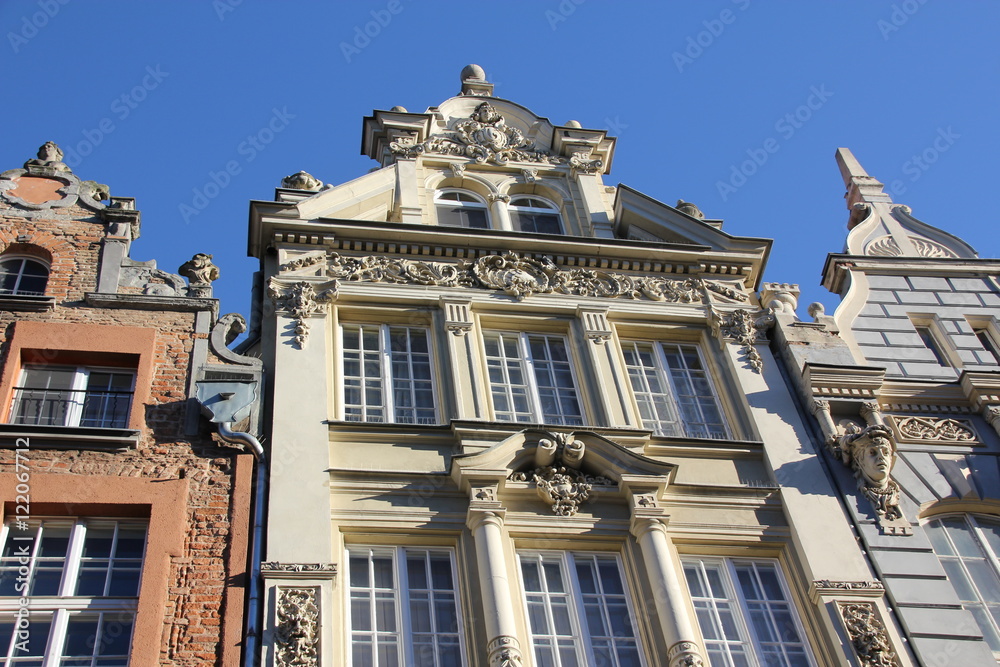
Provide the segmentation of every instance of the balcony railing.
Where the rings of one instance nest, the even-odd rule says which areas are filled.
[[[127,428],[133,392],[108,390],[78,390],[17,387],[15,391],[11,412],[11,423],[27,425],[47,425],[110,428]]]

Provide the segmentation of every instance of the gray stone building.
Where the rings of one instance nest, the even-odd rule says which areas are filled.
[[[993,665],[1000,654],[1000,581],[997,557],[1000,553],[998,450],[1000,421],[1000,290],[997,283],[1000,262],[981,258],[966,242],[913,217],[909,206],[893,203],[880,182],[867,174],[849,151],[841,148],[836,156],[847,189],[846,198],[850,213],[845,252],[828,255],[822,284],[843,299],[832,318],[813,307],[814,322],[800,322],[789,309],[776,308],[776,343],[805,404],[813,411],[827,446],[838,493],[845,499],[851,523],[883,587],[916,662],[923,665]]]

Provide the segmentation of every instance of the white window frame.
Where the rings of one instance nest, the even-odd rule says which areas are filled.
[[[521,232],[515,220],[515,214],[523,212],[529,214],[549,215],[555,217],[559,229],[556,234],[565,234],[565,226],[560,207],[547,198],[532,194],[516,194],[511,196],[510,203],[507,205],[507,209],[510,214],[512,229],[516,232]],[[549,207],[526,206],[515,203],[520,199],[534,199],[543,202]],[[524,233],[548,233],[550,232],[526,232]]]
[[[345,322],[340,324],[339,357],[340,394],[339,419],[359,423],[416,424],[435,425],[440,423],[441,417],[435,358],[431,331],[429,327],[387,323],[380,324]],[[395,396],[393,391],[392,358],[390,332],[391,328],[401,328],[413,331],[423,332],[426,337],[430,370],[430,377],[434,416],[432,422],[399,421],[396,416]],[[348,418],[345,385],[346,376],[344,335],[345,329],[365,329],[378,328],[379,343],[380,377],[382,388],[383,403],[379,406],[370,406],[365,403],[361,404],[362,415],[360,419]],[[367,413],[369,408],[381,408],[386,417],[380,421],[369,420]],[[363,354],[361,364],[363,369]],[[363,385],[361,391],[364,396]]]
[[[439,226],[467,229],[492,229],[492,221],[490,208],[486,201],[478,194],[469,190],[458,188],[443,188],[435,191],[434,196],[434,202],[435,218]],[[439,212],[440,206],[448,206],[480,210],[484,211],[486,222],[485,228],[471,227],[463,225],[459,226],[441,223]],[[475,202],[465,201],[458,199],[445,199],[443,195],[454,194],[467,196],[476,200]]]
[[[528,549],[518,549],[517,554],[517,571],[521,594],[522,609],[529,634],[529,650],[533,664],[535,660],[535,637],[530,626],[530,613],[527,596],[529,595],[525,584],[522,566],[522,558],[531,558],[543,562],[558,562],[566,585],[566,593],[557,595],[566,595],[569,601],[570,621],[573,631],[573,638],[580,641],[575,642],[577,663],[581,667],[594,664],[592,640],[584,613],[584,602],[575,567],[575,557],[613,559],[616,564],[629,615],[629,619],[641,665],[646,667],[648,663],[645,654],[630,590],[623,566],[621,556],[617,553],[567,550],[559,551]],[[549,612],[549,603],[546,601],[546,611],[550,628],[553,620]],[[544,595],[547,599],[551,594],[548,590],[543,593],[531,592],[535,595]],[[556,658],[557,665],[561,661],[557,653]]]
[[[746,599],[739,587],[736,566],[749,564],[755,566],[765,565],[773,568],[775,574],[790,615],[810,666],[816,667],[816,661],[811,648],[808,636],[805,632],[801,614],[791,595],[779,561],[775,559],[756,558],[705,557],[689,555],[682,555],[680,561],[689,599],[696,600],[687,584],[685,568],[690,565],[697,565],[702,568],[707,564],[718,567],[722,573],[722,582],[727,600],[735,613],[734,622],[740,636],[740,643],[747,651],[747,657],[752,667],[760,667],[764,665],[760,639],[749,623],[750,613]],[[715,623],[721,623],[713,600],[712,609]],[[708,653],[708,647],[706,641],[703,636],[702,643]],[[725,667],[725,665],[713,665],[713,667]],[[702,632],[700,621],[697,621]]]
[[[665,436],[698,437],[712,438],[712,435],[689,434],[688,423],[684,420],[679,402],[679,392],[674,382],[673,376],[666,357],[664,346],[671,346],[696,351],[702,370],[709,385],[716,409],[720,416],[723,433],[722,439],[731,438],[732,434],[717,385],[714,381],[711,368],[707,362],[700,345],[692,342],[668,342],[644,339],[623,339],[620,343],[622,347],[622,361],[631,394],[636,417],[643,428],[648,428],[643,421],[638,399],[630,374],[630,367],[625,359],[626,345],[651,345],[654,353],[655,363],[654,369],[661,386],[669,388],[669,394],[664,395],[669,405],[677,432],[669,432],[660,425],[663,420],[657,419],[652,429],[655,435]],[[689,368],[685,370],[691,380]],[[648,392],[650,396],[655,397],[652,392]],[[700,404],[697,409],[702,412]]]
[[[85,428],[128,428],[134,406],[136,375],[136,368],[94,366],[50,365],[26,364],[21,369],[20,380],[14,390],[8,419],[12,422],[16,417],[20,401],[25,400],[20,392],[24,389],[31,391],[30,387],[24,388],[28,371],[37,369],[64,370],[75,372],[72,383],[69,389],[38,390],[53,393],[61,391],[71,392],[66,402],[67,406],[62,426],[80,426],[83,418],[83,408],[88,396],[88,387],[91,373],[114,373],[131,376],[132,381],[128,393],[128,405],[123,426],[89,426]],[[26,425],[33,425],[29,421]]]
[[[51,268],[48,263],[35,256],[19,254],[6,254],[0,256],[0,270],[8,262],[17,261],[21,262],[20,266],[16,272],[8,272],[16,276],[14,288],[10,292],[0,291],[0,296],[43,296],[47,288],[49,279],[51,272]],[[45,270],[45,276],[43,288],[40,292],[30,291],[20,291],[19,288],[24,277],[24,272],[28,262],[41,267]]]
[[[18,594],[26,596],[29,622],[50,616],[51,625],[43,659],[43,667],[60,667],[70,616],[99,616],[100,628],[105,629],[104,614],[130,614],[133,634],[135,629],[141,584],[135,597],[79,596],[74,594],[80,571],[84,543],[88,526],[114,524],[116,528],[108,570],[113,566],[118,529],[123,526],[130,528],[142,527],[147,533],[139,573],[140,583],[146,563],[149,523],[142,520],[114,518],[98,518],[46,517],[29,521],[36,536],[38,524],[69,526],[70,534],[57,596],[29,595],[28,588]],[[8,538],[32,547],[28,578],[32,581],[37,563],[37,553],[42,541],[37,539],[26,540],[17,533],[23,532],[11,521],[7,521],[0,532],[0,546],[6,545]],[[0,618],[7,623],[22,607],[22,599],[16,597],[0,597]],[[0,646],[0,667],[16,667],[26,659],[10,661],[18,657],[13,638],[11,644],[5,647]],[[105,583],[105,591],[110,584],[109,575]],[[114,617],[106,622],[115,623]],[[131,639],[128,662],[131,656]],[[93,655],[92,662],[99,657]]]
[[[448,555],[451,570],[457,627],[454,633],[458,636],[461,665],[467,664],[467,657],[459,580],[455,552],[452,547],[412,546],[349,545],[344,552],[344,557],[347,564],[345,596],[346,658],[348,667],[373,667],[369,665],[353,665],[353,638],[351,598],[352,589],[350,572],[351,556],[367,554],[368,559],[373,555],[390,556],[393,562],[395,622],[400,667],[414,664],[414,652],[412,624],[409,600],[410,591],[406,567],[407,556],[412,553]]]
[[[977,545],[982,552],[984,559],[991,568],[994,575],[1000,582],[1000,555],[993,548],[985,537],[977,519],[984,519],[1000,525],[1000,517],[985,514],[965,513],[949,513],[927,517],[923,522],[924,527],[933,522],[948,519],[958,519],[964,521],[974,535]],[[959,556],[952,539],[947,537],[955,554],[951,556],[941,554],[935,549],[934,553],[942,563],[942,568],[946,558],[957,559],[961,568],[978,599],[979,604],[985,606],[990,603],[995,604],[1000,604],[1000,600],[988,600],[979,589],[965,562],[965,557]],[[996,634],[1000,636],[1000,625],[987,613],[991,628]],[[994,657],[1000,662],[1000,650],[994,650]],[[976,618],[977,625],[982,629],[978,618]],[[961,593],[956,588],[956,594]],[[963,608],[967,609],[965,605],[963,600]]]
[[[560,334],[495,330],[483,331],[483,358],[486,368],[486,377],[491,408],[495,420],[513,423],[549,423],[566,426],[580,426],[588,424],[587,411],[575,368],[576,364],[568,337]],[[535,361],[530,352],[530,337],[543,337],[547,339],[559,339],[563,344],[567,353],[568,365],[573,383],[572,387],[580,413],[580,424],[567,423],[562,414],[558,415],[562,421],[556,422],[548,422],[542,410],[542,403],[536,374]],[[489,366],[490,358],[485,351],[486,337],[499,336],[502,350],[502,336],[517,336],[520,355],[521,372],[526,381],[531,421],[521,421],[517,419],[509,420],[497,418],[493,395],[494,384],[489,380]],[[510,391],[510,384],[507,380],[507,367],[505,363],[502,370],[505,378],[503,386],[513,407],[513,397]],[[504,362],[510,359],[505,356]]]

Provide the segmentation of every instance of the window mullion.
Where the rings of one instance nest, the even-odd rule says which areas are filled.
[[[66,608],[54,610],[48,643],[45,652],[45,656],[43,660],[42,667],[58,667],[60,663],[67,632],[68,628],[69,612]]]
[[[564,553],[563,560],[566,571],[565,576],[572,595],[572,603],[574,607],[570,616],[577,636],[582,637],[586,664],[596,664],[589,628],[585,632],[586,616],[586,610],[576,573],[575,562],[575,556],[571,553]],[[603,583],[600,579],[600,571],[595,567],[594,576],[601,597],[603,598]],[[594,560],[593,555],[588,557],[592,563]],[[600,612],[603,616],[604,610],[602,605]]]
[[[90,370],[86,368],[77,368],[75,374],[65,416],[65,425],[79,425],[82,414],[82,407],[86,396],[86,392],[89,380]]]
[[[750,625],[750,612],[744,595],[740,594],[737,588],[738,584],[738,575],[733,561],[727,559],[722,563],[727,575],[724,585],[728,586],[726,593],[732,604],[738,605],[740,609],[738,621],[740,630],[744,637],[744,642],[750,650],[746,652],[754,666],[760,665],[760,658],[763,654],[762,648],[758,640],[756,631]]]
[[[86,534],[86,525],[82,522],[76,522],[73,526],[70,537],[59,595],[64,596],[74,596],[75,588],[79,573],[79,566]]]
[[[521,354],[525,380],[528,387],[529,395],[532,405],[532,412],[536,423],[542,423],[544,420],[542,413],[541,401],[538,386],[535,364],[530,352],[530,346],[529,337],[526,332],[519,333],[519,347]]]
[[[395,413],[394,389],[391,376],[391,367],[392,361],[390,332],[388,324],[381,324],[379,330],[380,378],[382,382],[384,421],[388,423],[397,421]]]
[[[406,570],[406,552],[404,547],[396,547],[393,552],[394,574],[397,582],[395,588],[397,592],[396,607],[397,626],[399,633],[399,639],[398,643],[400,655],[406,657],[405,664],[416,664],[412,638],[412,622],[409,610],[409,581]],[[430,578],[430,571],[428,567],[426,576]]]
[[[652,345],[656,359],[656,367],[655,371],[659,374],[662,385],[670,393],[667,397],[667,401],[671,413],[670,416],[679,429],[679,434],[686,434],[686,426],[682,420],[679,401],[679,392],[674,383],[673,376],[662,343],[655,343]]]

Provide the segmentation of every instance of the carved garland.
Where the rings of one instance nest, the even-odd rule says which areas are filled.
[[[318,649],[319,637],[318,633],[319,615],[316,590],[312,588],[279,588],[276,606],[275,651],[275,664],[279,667],[314,667],[319,665]]]
[[[484,256],[472,262],[464,261],[456,263],[428,262],[379,256],[343,257],[335,253],[331,254],[327,276],[341,281],[431,285],[446,287],[482,287],[501,291],[520,300],[532,295],[557,293],[576,296],[639,299],[644,297],[656,301],[687,303],[708,303],[707,291],[735,301],[746,301],[748,297],[743,293],[724,284],[696,278],[677,280],[651,276],[634,277],[619,273],[588,269],[560,269],[548,256],[538,259],[524,258],[510,251],[499,255]]]
[[[838,603],[839,609],[853,647],[862,667],[896,667],[898,663],[887,632],[872,603],[855,603]]]
[[[714,313],[712,325],[714,334],[721,340],[734,340],[743,346],[742,351],[751,367],[757,372],[761,372],[763,365],[763,359],[753,345],[758,341],[764,339],[765,332],[775,321],[774,315],[768,310],[755,312],[743,309],[724,314]]]

